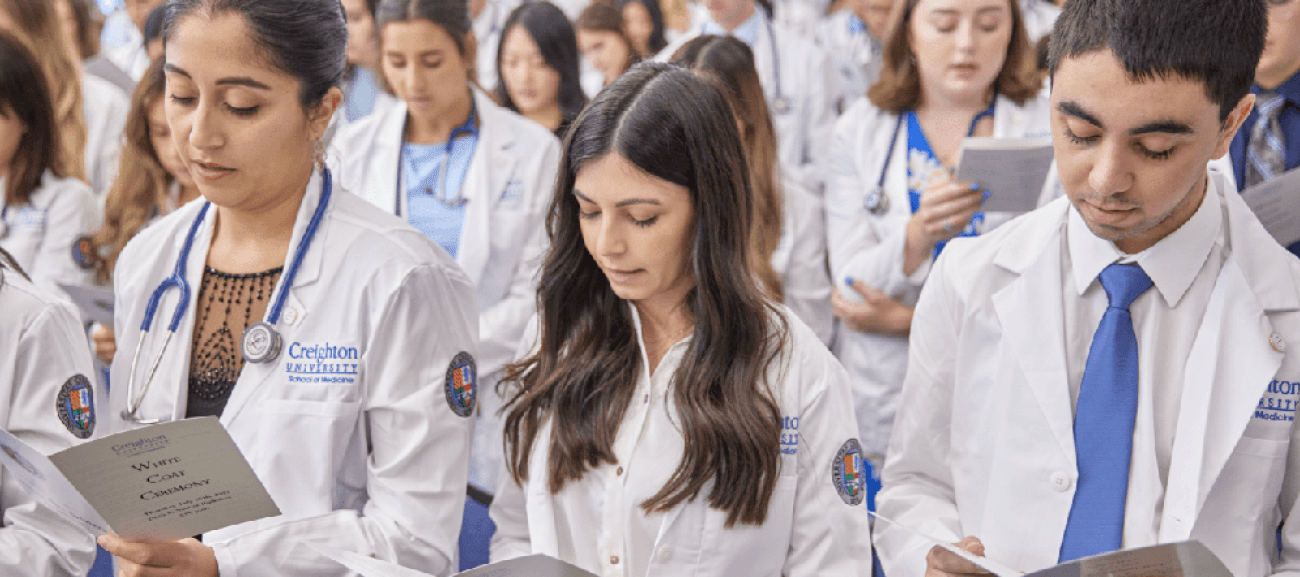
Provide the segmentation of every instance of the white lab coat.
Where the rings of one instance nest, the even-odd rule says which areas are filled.
[[[61,285],[82,286],[93,284],[93,271],[81,268],[73,258],[73,246],[80,237],[92,234],[99,228],[101,219],[99,204],[88,186],[80,180],[68,178],[60,179],[47,171],[43,177],[41,186],[31,195],[29,204],[19,206],[8,206],[0,192],[0,209],[4,214],[7,235],[0,239],[0,246],[11,254],[40,288],[63,296]],[[0,191],[5,184],[5,178],[0,177]]]
[[[1060,14],[1061,9],[1048,0],[1020,0],[1020,6],[1027,34],[1031,44],[1035,44],[1044,36],[1051,32],[1057,18]]]
[[[814,39],[818,31],[819,24],[824,20],[828,3],[827,0],[773,0],[774,13],[773,18],[774,22],[809,39]]]
[[[769,505],[766,522],[762,526],[740,525],[725,529],[726,514],[708,506],[706,498],[715,482],[707,482],[696,499],[666,512],[654,545],[647,577],[780,576],[871,576],[871,538],[865,505],[848,505],[837,492],[831,467],[840,449],[855,433],[846,374],[809,328],[786,310],[790,328],[787,346],[768,373],[786,422],[794,425],[784,432],[783,439],[796,439],[796,448],[782,447],[780,474]],[[504,473],[490,511],[497,528],[492,544],[493,562],[538,553],[560,558],[560,549],[573,550],[559,541],[569,538],[566,521],[557,511],[548,486],[550,428],[555,423],[548,419],[532,448],[529,459],[530,476],[522,488]],[[654,466],[676,469],[678,462],[665,462],[662,456],[637,453],[637,458],[648,458]]]
[[[838,72],[843,99],[836,108],[846,109],[858,99],[865,96],[870,86],[878,80],[882,65],[882,46],[871,35],[870,30],[855,34],[850,31],[849,22],[854,16],[852,9],[844,8],[831,15],[819,23],[816,38],[820,46],[831,54]]]
[[[910,306],[915,304],[929,268],[928,261],[909,277],[902,274],[907,223],[913,218],[908,197],[907,173],[908,139],[906,120],[897,136],[887,171],[883,166],[899,116],[879,109],[864,98],[857,101],[836,124],[834,143],[834,167],[826,201],[831,278],[841,287],[846,276],[861,281]],[[905,372],[908,338],[859,332],[844,327],[836,343],[836,353],[852,376],[863,450],[877,459],[885,452]],[[1000,95],[994,111],[994,137],[1050,137],[1049,96],[1044,92],[1020,106]],[[866,197],[877,184],[882,170],[886,170],[884,188],[889,204],[886,214],[874,215],[865,206]],[[981,233],[986,232],[1015,216],[1007,213],[986,213]],[[848,298],[856,294],[848,286],[840,289]],[[1054,173],[1047,181],[1055,182]]]
[[[984,542],[988,558],[1025,572],[1056,564],[1078,477],[1060,298],[1068,199],[1059,199],[978,241],[954,242],[937,263],[912,323],[913,348],[903,398],[877,502],[881,514],[943,540],[975,535]],[[1300,387],[1284,386],[1281,394],[1265,393],[1271,383],[1300,381],[1300,262],[1273,241],[1237,194],[1224,194],[1226,257],[1193,342],[1183,382],[1169,384],[1183,389],[1168,473],[1169,482],[1162,495],[1141,495],[1143,502],[1161,502],[1158,541],[1200,540],[1238,577],[1257,577],[1300,569],[1300,520],[1293,515],[1300,482],[1293,465],[1300,459],[1300,434],[1294,422],[1255,417],[1258,404],[1300,401]],[[927,545],[891,529],[876,532],[885,569],[891,577],[922,576]],[[1276,557],[1275,528],[1282,522],[1284,546]],[[1211,186],[1224,190],[1223,178],[1211,171]]]
[[[804,37],[776,24],[768,25],[760,23],[752,49],[758,74],[763,87],[778,140],[778,155],[784,172],[821,199],[828,167],[829,141],[836,114],[836,103],[842,94],[836,69],[829,54]],[[657,58],[666,62],[686,42],[702,34],[703,23],[697,23],[690,32],[677,39],[664,49]],[[773,104],[779,92],[789,104],[788,112],[780,113]],[[779,62],[779,77],[775,70],[774,62]]]
[[[87,132],[87,138],[84,152],[86,174],[92,189],[102,204],[117,174],[126,120],[130,110],[130,97],[116,86],[106,80],[85,73],[82,77],[83,109]]]
[[[33,285],[14,271],[0,266],[0,359],[0,427],[47,456],[82,442],[62,424],[56,410],[56,401],[62,386],[79,373],[94,383],[89,350],[86,346],[78,314],[72,305]],[[0,469],[0,514],[4,517],[0,531],[0,574],[15,575],[85,576],[93,561],[95,552],[94,538],[83,527],[36,503],[6,470]],[[92,408],[103,400],[101,388],[92,392]]]
[[[494,487],[501,448],[496,409],[502,405],[494,386],[506,364],[513,361],[527,322],[535,312],[535,276],[544,257],[546,245],[543,223],[555,184],[560,155],[559,142],[550,131],[493,103],[482,91],[474,90],[480,129],[479,140],[461,191],[468,203],[456,260],[476,288],[480,341],[478,366],[484,385],[479,396],[481,419],[475,442],[474,484],[487,491]],[[404,139],[406,106],[401,102],[341,130],[335,140],[341,182],[388,213],[406,215],[406,190],[399,180],[399,158]]]
[[[787,179],[782,190],[783,210],[783,224],[779,240],[771,258],[774,270],[781,278],[786,306],[813,330],[822,343],[829,346],[833,335],[833,312],[830,305],[832,286],[827,263],[825,217],[820,200],[795,182]]]
[[[487,91],[491,91],[496,87],[498,75],[496,61],[506,19],[517,3],[504,0],[486,0],[483,10],[478,17],[473,19],[473,27],[477,40],[476,73],[479,86]]]
[[[245,365],[220,419],[283,514],[206,533],[204,543],[213,547],[222,576],[352,574],[300,544],[309,541],[354,551],[441,576],[456,570],[458,530],[464,504],[468,455],[474,422],[451,411],[446,390],[450,362],[461,351],[475,354],[477,329],[471,283],[445,253],[411,227],[335,185],[327,211],[304,258],[277,326],[285,343],[276,361]],[[111,409],[104,418],[110,433],[136,427],[119,416],[128,403],[133,352],[143,337],[142,366],[156,359],[179,299],[179,290],[169,290],[158,307],[149,335],[139,329],[150,294],[172,273],[191,224],[204,202],[191,202],[146,228],[127,244],[115,270],[117,355],[112,366]],[[201,224],[186,264],[186,277],[194,293],[137,414],[142,418],[184,418],[197,299],[216,215],[214,206]],[[322,180],[319,172],[311,178],[294,226],[294,243],[286,255],[286,269],[321,198]],[[359,360],[350,369],[303,359],[302,346],[352,347]],[[293,380],[334,371],[330,384]]]

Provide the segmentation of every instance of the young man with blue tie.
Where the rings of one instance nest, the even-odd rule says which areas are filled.
[[[1203,542],[1238,577],[1259,577],[1300,567],[1300,517],[1288,522],[1300,490],[1300,434],[1293,425],[1300,384],[1300,262],[1272,240],[1221,172],[1206,169],[1209,160],[1223,155],[1256,99],[1249,90],[1265,40],[1265,0],[1072,0],[1065,7],[1051,38],[1052,123],[1056,160],[1067,196],[977,239],[953,241],[934,266],[914,314],[907,375],[877,504],[882,515],[1017,570],[1033,571],[1072,559],[1122,549],[1193,539]],[[973,564],[887,523],[877,523],[876,544],[889,577],[975,573]]]

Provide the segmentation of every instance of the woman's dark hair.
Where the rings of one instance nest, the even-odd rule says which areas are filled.
[[[653,56],[664,49],[667,45],[665,34],[665,25],[662,10],[658,0],[617,0],[619,9],[622,14],[628,4],[635,3],[644,6],[650,16],[652,27],[651,35],[648,40],[648,46],[649,54],[642,56],[647,58]]]
[[[318,106],[330,89],[339,86],[344,72],[347,32],[344,13],[340,2],[336,0],[168,0],[166,24],[163,35],[165,45],[171,41],[180,22],[187,17],[202,14],[208,18],[227,12],[242,16],[254,42],[277,69],[297,79],[300,84],[299,102],[306,110]]]
[[[162,37],[166,23],[167,13],[167,3],[165,2],[155,7],[150,13],[146,20],[142,33],[143,33],[144,45],[146,45],[158,38]]]
[[[777,139],[751,48],[743,42],[731,36],[701,35],[683,44],[674,54],[671,62],[692,70],[719,89],[727,99],[737,119],[744,124],[741,136],[746,152],[752,192],[753,223],[750,233],[751,259],[750,266],[772,299],[782,302],[784,294],[781,278],[770,261],[780,239],[782,228],[783,204],[777,163]]]
[[[1142,81],[1175,76],[1203,83],[1208,100],[1220,106],[1220,118],[1223,122],[1250,90],[1266,39],[1267,9],[1262,0],[1241,0],[1230,2],[1219,0],[1073,0],[1066,3],[1052,33],[1048,53],[1048,69],[1054,75],[1063,59],[1105,49],[1111,50],[1133,80]]]
[[[550,244],[538,286],[540,345],[530,357],[508,367],[503,387],[509,391],[504,436],[507,467],[516,483],[529,477],[529,454],[535,442],[549,443],[549,469],[545,473],[552,494],[584,476],[590,468],[617,462],[611,446],[635,391],[640,355],[629,304],[618,297],[584,244],[574,186],[577,173],[592,163],[614,153],[651,176],[687,188],[695,214],[688,262],[695,285],[685,298],[694,320],[693,337],[672,379],[670,399],[686,448],[680,464],[658,493],[639,506],[649,512],[663,512],[697,497],[712,479],[707,504],[726,513],[726,524],[763,524],[779,473],[780,409],[767,372],[788,340],[788,323],[764,295],[747,265],[750,200],[748,172],[736,124],[724,97],[716,88],[685,69],[662,63],[640,63],[605,88],[577,120],[567,141],[546,223]],[[538,438],[547,422],[553,422],[549,438]]]
[[[626,70],[646,55],[640,54],[624,29],[624,22],[621,11],[615,6],[604,0],[596,0],[586,7],[580,14],[574,24],[577,31],[587,31],[606,32],[614,34],[628,47],[629,56],[622,69]]]
[[[70,39],[77,48],[79,54],[75,55],[84,60],[96,56],[99,51],[99,40],[96,23],[91,14],[90,0],[66,0],[76,26],[77,37]]]
[[[867,97],[877,107],[895,114],[915,109],[921,102],[922,88],[918,65],[910,47],[912,18],[919,0],[899,0],[892,13],[882,53],[883,63],[879,80],[868,89]],[[1011,37],[1002,67],[993,83],[994,91],[1020,105],[1039,94],[1042,86],[1042,77],[1036,65],[1034,47],[1029,40],[1018,0],[1007,0],[1012,22]]]
[[[382,29],[390,23],[418,20],[426,20],[443,29],[453,40],[462,56],[467,56],[468,46],[468,36],[472,30],[472,21],[467,0],[380,0],[375,17],[377,34],[382,38]],[[470,69],[469,78],[475,78],[475,72]]]
[[[162,58],[152,63],[135,87],[124,130],[124,141],[117,175],[105,199],[104,220],[103,227],[91,237],[92,249],[90,255],[95,266],[96,281],[107,285],[122,249],[154,216],[166,211],[168,188],[174,180],[163,166],[153,145],[149,115],[154,106],[162,100],[166,89]]]
[[[562,112],[562,125],[572,123],[587,102],[580,83],[579,56],[575,31],[571,23],[559,8],[547,1],[529,1],[515,8],[507,18],[502,28],[502,40],[499,44],[496,59],[498,79],[493,97],[503,106],[515,112],[520,111],[509,95],[502,73],[502,57],[505,45],[505,38],[515,26],[521,27],[536,44],[547,66],[556,71],[560,78],[556,97]]]
[[[30,281],[30,278],[12,255],[2,248],[0,248],[0,287],[3,287],[4,281],[4,273],[5,269],[10,269],[15,271],[26,280]]]
[[[57,162],[61,149],[60,132],[57,128],[48,86],[39,63],[22,41],[6,32],[0,32],[0,115],[11,119],[16,117],[26,129],[20,140],[10,165],[4,193],[4,200],[8,206],[20,206],[28,203],[32,193],[40,187],[45,173]]]

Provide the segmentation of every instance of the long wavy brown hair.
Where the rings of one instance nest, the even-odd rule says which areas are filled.
[[[883,63],[879,80],[868,89],[867,97],[876,107],[897,114],[915,109],[920,103],[922,95],[920,73],[910,46],[912,16],[920,0],[899,0],[892,11],[882,55]],[[1007,0],[1012,18],[1011,36],[1002,68],[993,83],[994,91],[1018,104],[1023,104],[1038,94],[1042,86],[1042,77],[1037,68],[1035,51],[1029,40],[1018,0]]]
[[[74,177],[86,181],[85,152],[87,132],[82,105],[83,99],[81,83],[76,63],[69,51],[70,44],[65,40],[63,29],[49,0],[0,0],[0,10],[4,11],[17,26],[12,31],[36,57],[45,75],[60,135],[61,154],[49,168],[59,177]]]
[[[163,166],[151,140],[149,112],[164,97],[165,85],[164,61],[160,58],[152,63],[135,88],[129,113],[124,130],[125,138],[116,179],[106,197],[103,227],[92,237],[93,252],[97,282],[107,285],[120,253],[127,243],[152,217],[167,211],[167,194],[173,179]]]
[[[692,70],[719,89],[726,98],[736,117],[744,125],[741,134],[746,154],[753,194],[753,225],[750,232],[751,259],[750,266],[774,300],[783,301],[782,280],[771,264],[772,256],[779,242],[782,229],[783,204],[777,161],[775,132],[750,47],[734,37],[704,35],[695,38],[680,47],[673,56],[672,62]]]
[[[19,120],[26,129],[9,164],[3,197],[8,206],[21,206],[30,202],[31,195],[41,186],[47,169],[59,177],[56,163],[59,155],[60,133],[55,123],[47,86],[37,59],[19,38],[0,31],[0,115]]]
[[[780,409],[767,374],[788,339],[788,322],[759,287],[748,265],[751,196],[745,158],[734,118],[721,92],[689,71],[664,63],[641,63],[607,86],[578,118],[566,145],[546,224],[550,245],[538,286],[540,340],[534,354],[506,369],[505,461],[514,480],[521,484],[530,476],[529,455],[536,442],[550,443],[547,482],[553,494],[594,467],[617,462],[612,445],[635,390],[640,356],[629,304],[618,297],[584,245],[579,220],[579,206],[573,192],[576,175],[591,162],[615,153],[649,175],[687,188],[696,214],[689,264],[695,285],[685,300],[695,320],[693,336],[672,378],[670,395],[686,450],[679,465],[661,490],[639,506],[649,512],[663,512],[698,497],[710,480],[715,483],[707,496],[707,505],[726,513],[726,524],[763,524],[779,473]],[[539,437],[547,422],[553,422],[548,439]]]

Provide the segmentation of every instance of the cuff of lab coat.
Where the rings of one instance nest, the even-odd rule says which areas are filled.
[[[907,282],[913,287],[921,287],[927,278],[935,260],[932,252],[931,255],[924,260],[912,274],[905,277]]]
[[[218,567],[218,577],[238,577],[238,568],[233,554],[228,547],[221,545],[208,545],[212,548]]]

